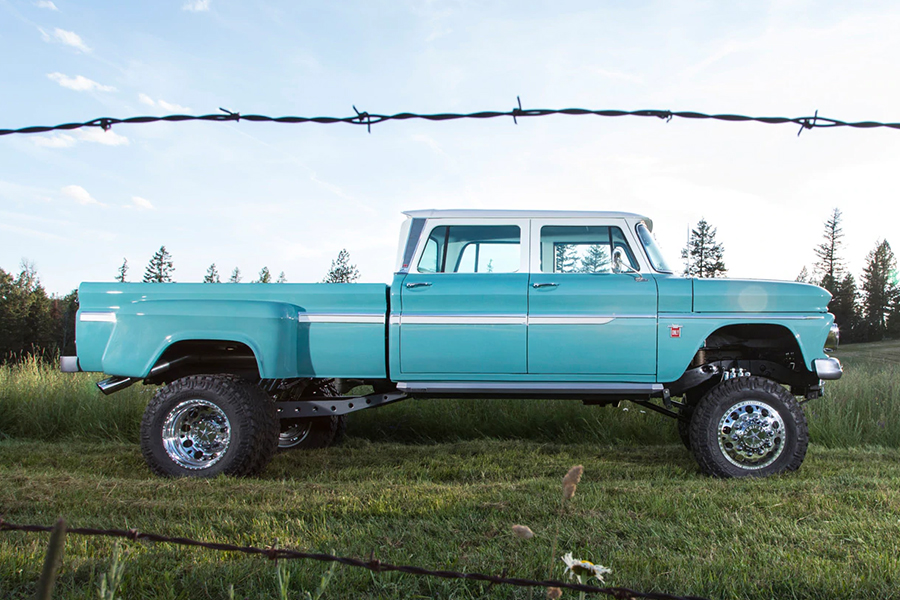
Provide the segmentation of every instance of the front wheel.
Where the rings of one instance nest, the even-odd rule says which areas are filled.
[[[261,389],[243,381],[226,375],[195,375],[176,380],[158,391],[147,405],[141,424],[141,447],[145,460],[155,473],[164,476],[210,477],[221,474],[240,476],[252,475],[262,471],[274,454],[278,441],[278,423],[274,403]]]
[[[798,469],[806,454],[808,443],[808,429],[804,413],[794,397],[781,385],[760,376],[734,378],[716,385],[701,399],[692,416],[690,424],[690,445],[701,470],[711,476],[724,478],[754,476],[765,476]]]

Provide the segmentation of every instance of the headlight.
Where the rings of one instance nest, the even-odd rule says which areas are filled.
[[[825,343],[824,349],[829,352],[836,350],[839,346],[840,336],[839,328],[837,324],[833,324],[831,327]]]

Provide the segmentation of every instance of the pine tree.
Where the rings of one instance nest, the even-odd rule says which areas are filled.
[[[212,263],[208,269],[202,283],[220,283],[220,276],[217,270],[215,263]]]
[[[229,279],[228,283],[239,283],[242,279],[241,270],[237,267],[235,267]]]
[[[163,245],[159,249],[151,258],[145,271],[143,279],[143,283],[167,283],[172,282],[172,273],[175,269],[173,265],[172,257]]]
[[[117,276],[115,278],[116,281],[122,283],[126,282],[126,278],[128,267],[127,258],[123,258],[123,264],[119,268]]]
[[[610,261],[606,245],[592,244],[589,248],[587,253],[580,263],[579,272],[586,273],[605,273],[610,271]]]
[[[834,208],[831,217],[826,221],[823,235],[824,241],[816,247],[814,251],[818,259],[815,265],[815,271],[821,278],[816,282],[833,294],[842,278],[844,267],[843,259],[839,255],[842,243],[843,233],[841,225],[842,214],[839,209]]]
[[[724,248],[722,244],[716,242],[716,229],[709,226],[705,218],[701,218],[696,229],[691,230],[690,238],[688,244],[682,251],[682,257],[685,261],[684,277],[710,278],[723,277],[727,271],[723,260]]]
[[[896,259],[886,239],[878,244],[867,256],[866,265],[863,272],[864,316],[865,326],[868,340],[875,341],[883,339],[886,332],[886,322],[897,294],[896,267]]]
[[[796,282],[807,283],[811,283],[811,279],[809,275],[807,267],[804,265],[795,280]]]
[[[272,279],[271,274],[267,266],[264,266],[259,273],[258,279],[252,283],[271,283]]]
[[[842,342],[857,341],[860,336],[859,328],[860,324],[858,292],[854,277],[848,272],[837,286],[833,297],[829,305],[829,310],[835,317],[835,322],[840,328]]]
[[[554,248],[555,258],[555,265],[554,272],[565,273],[576,272],[577,254],[576,247],[572,244],[557,243]]]
[[[287,283],[287,280],[284,271],[281,271],[278,278],[275,283]]]
[[[346,249],[342,249],[339,253],[337,259],[333,260],[330,269],[322,283],[351,283],[357,281],[360,277],[359,272],[355,265],[349,263],[350,255]]]

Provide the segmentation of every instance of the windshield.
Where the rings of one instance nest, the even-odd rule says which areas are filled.
[[[666,263],[662,253],[653,235],[644,223],[639,223],[636,228],[639,238],[645,249],[647,255],[654,270],[665,273],[673,273]]]

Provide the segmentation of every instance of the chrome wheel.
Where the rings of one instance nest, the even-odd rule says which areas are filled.
[[[760,401],[750,400],[737,403],[727,409],[718,424],[718,441],[721,452],[730,463],[743,469],[754,470],[764,468],[777,460],[784,450],[785,424],[779,412],[770,405]]]
[[[287,449],[292,448],[302,443],[309,435],[313,425],[309,419],[303,419],[292,422],[287,421],[282,423],[282,430],[279,435],[278,447],[281,449]]]
[[[193,470],[206,469],[217,463],[225,454],[231,442],[231,425],[224,411],[214,403],[204,399],[189,399],[178,404],[167,414],[162,426],[162,440],[165,453],[180,467]]]

